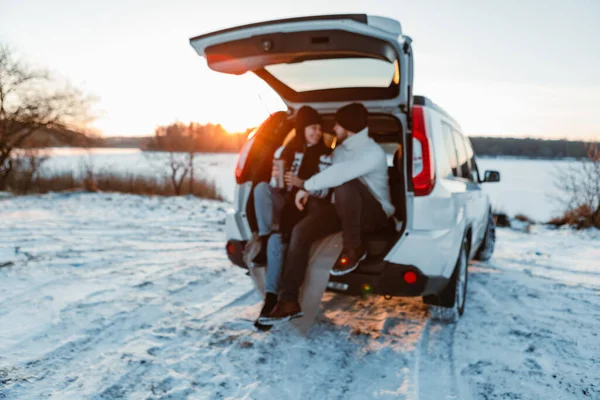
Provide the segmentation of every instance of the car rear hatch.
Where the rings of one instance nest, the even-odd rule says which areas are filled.
[[[402,35],[400,23],[391,19],[360,14],[338,15],[305,17],[264,22],[217,31],[192,38],[190,42],[199,55],[206,58],[208,66],[214,71],[236,75],[252,72],[269,84],[289,106],[308,103],[319,108],[319,103],[361,101],[369,108],[370,101],[379,108],[388,106],[395,107],[408,104],[412,79],[410,53],[410,40]]]
[[[381,114],[394,117],[398,122],[398,129],[390,131],[386,141],[406,147],[409,123],[412,79],[412,54],[409,37],[403,36],[400,23],[391,19],[360,14],[305,17],[264,22],[217,31],[191,38],[190,43],[197,53],[206,59],[208,67],[215,71],[228,74],[239,75],[251,72],[266,82],[292,110],[296,110],[302,105],[308,104],[320,111],[323,115],[333,115],[340,106],[354,101],[363,103],[373,117]],[[236,221],[231,220],[231,226],[240,233],[234,236],[239,240],[248,240],[252,229],[252,186],[257,180],[240,179],[244,171],[254,171],[258,166],[249,164],[245,155],[255,144],[252,138],[242,153],[237,167],[240,171],[236,196]],[[396,167],[401,175],[398,179],[397,188],[405,198],[406,188],[405,160],[413,153],[409,149],[407,155],[402,157],[402,164]],[[402,205],[405,209],[411,200],[407,198]],[[403,227],[409,222],[405,218]],[[255,138],[263,136],[256,133]]]

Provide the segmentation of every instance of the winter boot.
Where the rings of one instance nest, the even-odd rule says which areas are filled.
[[[339,276],[347,274],[355,270],[358,266],[361,261],[365,259],[367,255],[365,249],[362,247],[358,247],[353,249],[343,249],[340,255],[330,273],[334,276]]]
[[[264,325],[273,325],[299,318],[304,315],[301,309],[300,303],[296,300],[291,301],[289,300],[279,300],[276,305],[272,312],[267,316],[258,318],[258,322]]]
[[[267,331],[271,329],[272,325],[265,325],[260,323],[259,320],[261,317],[265,317],[269,315],[273,310],[278,300],[277,294],[267,292],[265,296],[265,300],[258,319],[255,321],[254,326],[258,329],[262,331]]]

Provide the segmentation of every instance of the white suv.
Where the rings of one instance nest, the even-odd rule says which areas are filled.
[[[250,134],[240,154],[235,172],[237,183],[233,210],[226,221],[227,253],[233,264],[246,268],[242,258],[243,247],[257,229],[254,208],[253,188],[257,183],[270,180],[273,152],[294,135],[292,119],[301,106],[310,105],[323,115],[325,132],[331,132],[335,110],[351,102],[361,102],[369,111],[369,133],[388,154],[390,192],[396,211],[390,228],[364,238],[369,255],[354,272],[343,276],[329,276],[328,272],[341,251],[341,234],[335,234],[316,243],[312,246],[309,268],[300,299],[307,319],[312,315],[305,306],[318,304],[325,289],[353,295],[371,293],[389,296],[423,296],[424,302],[431,305],[432,316],[452,320],[462,314],[465,303],[468,260],[474,257],[483,261],[491,258],[495,241],[495,226],[488,197],[481,189],[481,182],[499,182],[499,172],[486,171],[481,181],[472,145],[456,121],[427,98],[413,95],[413,55],[410,38],[402,34],[400,22],[386,18],[355,14],[297,18],[259,23],[223,30],[192,38],[191,44],[213,70],[230,74],[254,73],[274,89],[288,106],[288,112],[275,113]],[[257,287],[263,289],[264,268],[250,268]],[[335,137],[326,133],[327,143],[335,147]]]

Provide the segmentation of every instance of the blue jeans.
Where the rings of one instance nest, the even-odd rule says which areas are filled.
[[[265,292],[278,294],[279,288],[279,283],[282,273],[283,266],[287,249],[287,244],[283,242],[281,234],[277,232],[272,233],[274,224],[279,225],[279,217],[283,208],[284,202],[284,197],[278,189],[271,187],[267,182],[261,182],[255,186],[254,191],[255,209],[259,233],[260,236],[265,236],[271,234],[267,243],[267,267],[265,288]]]
[[[284,198],[279,189],[271,187],[267,182],[259,182],[254,189],[254,202],[259,236],[267,236],[273,231],[272,227],[279,224],[279,218],[284,205]]]
[[[283,242],[281,233],[272,233],[268,240],[267,247],[267,266],[265,288],[265,292],[278,294],[279,290],[281,277],[286,254],[287,252],[287,243]]]

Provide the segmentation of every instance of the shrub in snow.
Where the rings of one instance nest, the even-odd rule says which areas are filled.
[[[588,157],[575,166],[559,172],[556,186],[563,194],[561,199],[566,206],[566,212],[561,216],[553,219],[548,223],[555,226],[569,225],[579,229],[594,227],[600,228],[600,149],[597,143],[593,143],[588,146]]]

